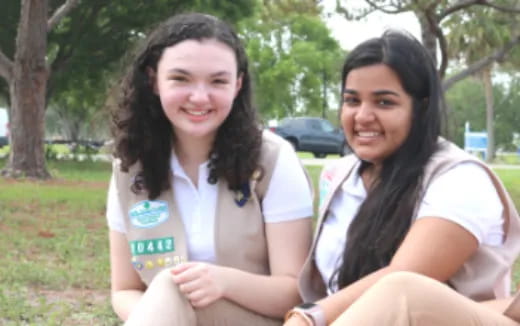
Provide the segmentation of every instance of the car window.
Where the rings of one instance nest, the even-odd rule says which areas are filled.
[[[333,132],[335,128],[333,126],[329,121],[325,120],[320,120],[321,128],[324,132],[329,132],[327,133]]]
[[[296,129],[301,129],[302,125],[302,121],[299,119],[291,119],[289,124],[287,125],[290,127]]]
[[[320,122],[318,120],[314,120],[308,120],[308,127],[314,130],[318,130],[320,131],[322,130]]]
[[[279,126],[281,127],[285,127],[289,125],[291,121],[290,119],[284,119],[280,121]]]

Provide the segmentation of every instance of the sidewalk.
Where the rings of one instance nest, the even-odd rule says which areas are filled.
[[[311,166],[323,166],[327,161],[331,161],[334,159],[325,159],[327,158],[320,159],[314,158],[310,158],[308,159],[303,159],[301,160],[304,165]],[[492,164],[491,167],[493,169],[520,169],[520,165],[516,165],[496,164]]]

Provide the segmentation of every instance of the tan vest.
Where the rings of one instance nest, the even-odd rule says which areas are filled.
[[[133,180],[140,170],[140,164],[136,164],[130,168],[128,173],[121,172],[116,162],[114,174],[123,212],[126,212],[125,221],[127,232],[126,236],[132,253],[132,263],[144,283],[148,285],[156,274],[165,268],[171,267],[181,262],[189,260],[186,244],[185,228],[177,208],[171,188],[162,192],[158,198],[149,201],[146,190],[135,195],[130,189]],[[264,133],[259,164],[263,169],[263,177],[258,181],[259,174],[255,173],[249,184],[251,192],[249,199],[241,206],[236,201],[242,198],[242,193],[229,191],[226,180],[218,180],[218,189],[217,210],[215,216],[215,248],[217,264],[232,267],[253,273],[267,275],[270,271],[261,202],[269,184],[280,148],[281,138],[270,133]]]
[[[520,251],[520,218],[510,197],[498,177],[484,164],[451,143],[441,140],[443,146],[438,152],[434,154],[425,169],[423,184],[423,192],[435,178],[455,165],[464,162],[474,162],[482,166],[489,175],[496,189],[504,208],[503,215],[504,221],[504,244],[500,247],[494,247],[482,244],[471,258],[467,260],[456,274],[449,280],[449,284],[458,292],[473,299],[478,301],[504,297],[508,295],[496,287],[500,281],[508,277],[512,266]],[[353,171],[358,159],[352,155],[341,159],[341,172],[333,179],[318,220],[311,252],[305,263],[299,279],[299,288],[304,301],[315,301],[327,295],[325,284],[316,266],[314,257],[315,253],[315,248],[324,220],[327,216],[329,206],[334,196],[342,184]]]

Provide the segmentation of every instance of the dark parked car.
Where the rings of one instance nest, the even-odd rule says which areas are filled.
[[[314,156],[320,158],[324,157],[328,154],[338,154],[342,156],[351,152],[345,140],[343,133],[340,129],[336,128],[327,120],[321,118],[309,117],[298,117],[294,118],[286,118],[282,120],[277,127],[270,128],[271,130],[290,142],[297,151],[301,151],[312,152]]]

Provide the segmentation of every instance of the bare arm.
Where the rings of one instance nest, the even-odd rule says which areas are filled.
[[[508,298],[504,299],[500,299],[490,300],[480,302],[481,304],[501,313],[503,313],[506,309],[512,302],[514,298]]]
[[[311,219],[307,218],[286,222],[266,224],[266,231],[271,272],[271,276],[261,276],[234,269],[228,269],[228,287],[225,292],[226,297],[256,312],[273,317],[283,317],[286,311],[301,301],[297,288],[297,276],[309,251],[312,234]]]
[[[119,232],[111,230],[109,234],[110,246],[111,281],[112,305],[115,312],[122,320],[126,320],[135,305],[139,300],[143,294],[146,288],[135,271],[131,263],[130,249],[125,235]]]
[[[317,303],[324,309],[328,324],[332,322],[371,286],[382,277],[393,271],[410,271],[420,273],[443,282],[450,278],[478,248],[478,241],[472,234],[462,227],[455,223],[441,218],[430,217],[420,219],[414,223],[389,265],[368,275]]]
[[[297,276],[302,266],[309,249],[311,237],[311,220],[307,218],[286,222],[266,224],[266,229],[271,275],[259,275],[228,267],[196,262],[189,262],[173,267],[171,271],[174,281],[190,302],[194,308],[204,307],[223,297],[235,302],[248,309],[264,315],[277,318],[282,317],[289,308],[300,302],[300,298],[297,290]]]

